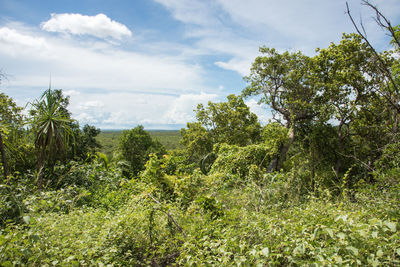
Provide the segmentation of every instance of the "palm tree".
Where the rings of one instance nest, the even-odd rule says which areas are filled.
[[[61,157],[65,152],[69,142],[69,138],[74,136],[70,126],[73,120],[72,120],[64,105],[65,101],[59,91],[52,91],[50,88],[44,92],[40,99],[33,103],[31,113],[33,115],[32,124],[34,129],[35,139],[35,145],[38,155],[38,189],[41,190],[43,182],[43,170],[45,162],[54,165],[55,160]]]

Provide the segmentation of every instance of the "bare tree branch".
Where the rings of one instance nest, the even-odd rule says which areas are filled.
[[[390,33],[390,35],[399,48],[400,46],[400,41],[398,37],[396,36],[395,31],[390,22],[379,10],[376,6],[372,4],[367,0],[362,0],[362,4],[371,8],[375,11],[376,15],[375,21],[376,21],[378,25],[384,29],[388,30]],[[382,20],[383,18],[384,22],[383,24]]]
[[[187,237],[186,234],[183,229],[176,221],[172,216],[170,212],[167,212],[161,209],[160,209],[163,213],[167,215],[169,218],[176,226],[184,236],[185,238]],[[150,194],[147,194],[153,201],[161,206],[163,205],[149,193]]]
[[[358,26],[354,20],[350,12],[350,8],[349,7],[348,2],[346,2],[346,6],[347,10],[346,12],[350,19],[353,25],[357,32],[362,38],[370,48],[373,52],[378,62],[379,62],[378,67],[382,72],[387,79],[388,79],[395,90],[396,92],[400,92],[399,91],[398,87],[394,81],[390,71],[386,65],[382,58],[366,37],[366,35],[361,32]],[[364,0],[363,1],[364,4],[369,6],[375,10],[379,16],[382,16],[387,22],[391,29],[392,34],[395,35],[394,30],[391,26],[389,21],[384,17],[381,14],[376,7],[371,4],[368,1]],[[394,103],[390,98],[390,97],[384,94],[381,94],[389,103],[391,105],[396,109],[397,113],[400,113],[400,107],[398,103]]]

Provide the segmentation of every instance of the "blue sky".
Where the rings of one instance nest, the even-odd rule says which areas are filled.
[[[231,93],[239,94],[246,85],[242,77],[248,74],[252,62],[257,55],[259,46],[273,47],[281,51],[301,51],[311,57],[317,47],[326,48],[330,42],[338,42],[343,32],[354,32],[353,28],[345,13],[345,0],[339,0],[159,0],[90,0],[68,1],[0,0],[0,69],[9,77],[0,85],[0,89],[22,106],[38,97],[48,87],[50,74],[52,78],[52,88],[63,89],[64,93],[70,96],[70,111],[82,126],[87,123],[105,129],[133,128],[140,123],[148,129],[178,129],[194,119],[194,110],[197,104],[212,101],[223,101]],[[387,36],[373,23],[371,11],[360,5],[360,0],[348,0],[355,19],[362,18],[370,39],[379,50],[389,49]],[[374,1],[394,25],[400,24],[400,0],[378,0]],[[246,99],[247,103],[264,123],[269,119],[269,113],[265,108],[257,105],[255,99]]]

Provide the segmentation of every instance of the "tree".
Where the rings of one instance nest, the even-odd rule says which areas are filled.
[[[81,130],[78,123],[75,123],[71,126],[74,133],[74,137],[75,141],[73,146],[69,152],[68,158],[74,158],[82,160],[86,160],[89,154],[94,155],[97,149],[101,148],[100,143],[96,140],[96,136],[102,131],[100,129],[95,127],[96,126],[91,126],[86,124]]]
[[[31,122],[36,140],[34,141],[38,157],[38,190],[42,189],[43,177],[43,170],[45,162],[54,167],[55,160],[63,157],[69,143],[69,140],[73,135],[70,124],[73,121],[70,117],[66,109],[66,99],[62,97],[61,90],[54,90],[48,89],[43,94],[40,99],[35,101],[32,105],[31,113],[33,116]]]
[[[221,143],[226,143],[232,145],[244,146],[259,142],[261,137],[261,127],[255,114],[251,112],[249,108],[244,102],[242,98],[234,95],[228,95],[227,102],[215,103],[210,101],[206,107],[200,103],[197,107],[197,122],[187,124],[187,129],[181,129],[181,134],[182,138],[181,142],[185,147],[186,153],[190,162],[198,162],[212,152],[214,144]]]
[[[7,148],[10,152],[13,146],[12,143],[16,142],[19,138],[21,139],[18,131],[22,128],[24,119],[22,113],[22,108],[18,107],[13,100],[3,93],[0,93],[0,149],[3,167],[3,169],[5,180],[9,175],[9,168],[10,166],[6,151]]]
[[[398,96],[400,92],[400,86],[398,80],[400,63],[392,57],[391,57],[389,52],[379,53],[372,45],[368,39],[364,26],[361,21],[362,32],[357,24],[352,17],[348,3],[346,2],[347,13],[354,27],[365,43],[369,47],[373,53],[373,55],[370,60],[374,62],[378,71],[377,74],[381,75],[385,83],[385,86],[381,86],[377,88],[377,91],[394,110],[398,114],[400,114],[400,99]],[[362,4],[371,8],[376,14],[375,20],[380,27],[387,32],[392,38],[391,42],[399,53],[400,47],[400,26],[392,26],[391,22],[382,14],[378,8],[367,0],[362,0]]]
[[[121,153],[123,158],[129,162],[130,166],[130,172],[134,175],[138,175],[140,171],[144,170],[144,166],[148,159],[151,153],[155,153],[160,157],[166,152],[164,148],[161,143],[157,140],[153,140],[148,132],[144,130],[143,126],[140,125],[130,130],[125,130],[123,131],[119,141],[119,149]]]
[[[313,72],[314,84],[320,88],[324,95],[325,102],[329,108],[329,117],[333,120],[337,122],[337,146],[335,150],[336,162],[334,168],[337,178],[349,167],[343,169],[342,165],[345,155],[345,148],[350,152],[349,141],[352,134],[354,137],[354,127],[355,123],[360,122],[362,111],[378,111],[373,103],[379,102],[380,98],[375,89],[382,84],[381,78],[375,64],[370,60],[374,55],[371,49],[362,39],[362,37],[356,34],[344,34],[341,42],[337,45],[333,43],[326,49],[318,49],[318,55],[314,58],[315,62]],[[378,118],[380,111],[373,117]],[[375,125],[379,124],[383,121],[377,121]]]
[[[227,102],[215,103],[210,101],[206,108],[201,104],[198,105],[197,110],[197,120],[202,126],[206,128],[209,133],[213,143],[226,143],[232,145],[246,146],[250,144],[257,143],[260,139],[261,127],[255,114],[251,112],[248,106],[246,105],[241,97],[233,95],[227,96]]]
[[[184,146],[187,157],[190,162],[198,162],[206,155],[212,151],[213,147],[213,142],[207,129],[199,122],[195,122],[193,123],[187,123],[187,129],[183,128],[180,131],[182,138],[180,142]]]
[[[261,47],[260,51],[263,55],[256,58],[252,66],[250,75],[245,79],[251,84],[243,90],[243,96],[247,97],[255,95],[260,96],[260,103],[265,103],[271,107],[274,117],[277,115],[285,120],[285,125],[288,130],[289,141],[280,147],[280,153],[271,161],[270,170],[279,170],[286,158],[286,155],[296,136],[296,130],[303,123],[311,122],[320,112],[324,105],[319,93],[318,88],[314,86],[310,77],[313,62],[312,59],[300,53],[293,53],[285,52],[281,54],[274,49]]]

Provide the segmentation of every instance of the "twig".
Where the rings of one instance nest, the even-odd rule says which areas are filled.
[[[346,6],[347,10],[346,13],[349,17],[353,25],[357,32],[371,49],[376,57],[379,63],[378,68],[383,72],[386,77],[390,82],[397,93],[399,91],[397,86],[393,79],[393,78],[385,63],[378,53],[372,45],[367,38],[365,34],[362,33],[357,25],[354,20],[350,12],[350,8],[349,7],[348,2],[346,2]],[[390,31],[393,37],[397,42],[397,39],[392,27],[391,26],[390,22],[380,13],[378,9],[367,1],[363,1],[365,5],[367,5],[374,9],[377,13],[379,22],[380,22],[380,17],[378,16],[382,16],[388,24],[388,26],[385,26],[381,23],[377,23]],[[397,113],[400,113],[400,108],[398,104],[394,103],[393,102],[390,98],[391,97],[384,95],[386,94],[381,93],[382,96],[396,109]],[[362,26],[365,32],[365,30],[363,24]]]
[[[170,212],[167,212],[161,209],[160,209],[163,213],[167,215],[180,231],[183,234],[185,238],[187,237],[183,229],[176,221],[172,216]],[[150,194],[147,194],[153,201],[161,206],[163,205],[149,193]]]
[[[354,159],[360,163],[370,171],[375,171],[375,169],[370,166],[356,157],[357,156],[351,155],[346,155],[339,152],[336,152],[342,156],[349,158],[353,158]]]

